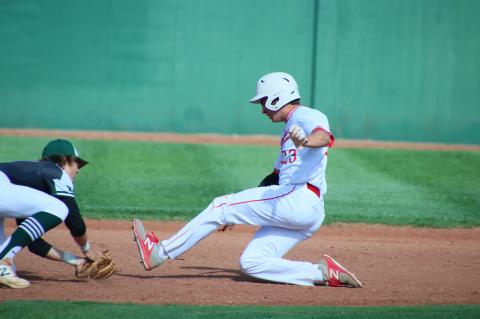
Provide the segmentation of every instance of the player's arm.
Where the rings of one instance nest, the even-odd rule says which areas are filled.
[[[46,179],[47,184],[50,185],[51,195],[62,201],[68,207],[68,214],[64,222],[67,227],[70,231],[72,237],[85,255],[87,254],[90,248],[86,232],[86,225],[80,213],[79,207],[78,207],[73,190],[73,185],[71,179],[63,172],[62,175],[59,179]]]
[[[319,148],[328,146],[329,147],[333,146],[334,140],[333,134],[327,131],[320,127],[313,129],[311,134],[307,136],[307,135],[302,127],[293,124],[289,131],[290,137],[297,148],[302,147]]]
[[[83,254],[88,257],[91,249],[88,239],[87,230],[86,225],[82,216],[81,216],[79,208],[76,201],[74,197],[58,197],[65,203],[69,210],[69,212],[65,220],[65,225],[69,230],[72,237],[76,243],[80,248]]]
[[[60,261],[73,266],[77,268],[84,264],[86,261],[85,257],[81,257],[73,254],[67,251],[65,251],[51,245],[47,242],[46,243],[43,239],[39,239],[42,241],[51,248],[48,251],[43,257],[52,260],[56,261]]]
[[[310,135],[306,137],[306,141],[303,145],[306,147],[317,148],[325,147],[326,146],[330,147],[333,146],[334,141],[334,137],[331,133],[319,128],[313,131]]]

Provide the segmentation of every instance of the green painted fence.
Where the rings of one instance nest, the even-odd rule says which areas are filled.
[[[254,94],[257,77],[272,71],[288,71],[298,79],[304,104],[320,109],[329,116],[333,132],[340,138],[403,140],[480,144],[480,0],[248,0],[237,1],[215,0],[21,0],[0,0],[0,127],[113,130],[235,133],[240,134],[277,134],[282,125],[273,125],[259,112],[259,108],[246,102]]]

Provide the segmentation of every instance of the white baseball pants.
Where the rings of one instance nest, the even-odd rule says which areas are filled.
[[[5,241],[4,226],[4,218],[27,218],[39,212],[46,212],[65,220],[68,213],[68,208],[63,202],[56,198],[45,193],[32,188],[18,185],[11,183],[9,179],[4,173],[0,171],[0,244]]]
[[[220,226],[227,224],[245,224],[262,226],[257,232],[241,256],[240,265],[243,272],[257,278],[277,282],[311,286],[315,281],[323,279],[317,265],[307,262],[293,261],[281,258],[294,246],[313,235],[320,227],[324,219],[323,197],[316,194],[303,185],[284,185],[253,188],[237,193],[215,198],[209,206],[186,225],[176,234],[169,239],[161,242],[168,256],[173,259],[184,253]]]

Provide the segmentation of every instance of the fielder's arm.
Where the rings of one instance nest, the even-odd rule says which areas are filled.
[[[86,263],[86,258],[78,256],[75,255],[71,253],[52,246],[45,257],[46,258],[51,260],[64,262],[77,268],[78,267]]]
[[[80,213],[80,211],[75,198],[69,197],[58,197],[68,206],[69,212],[65,220],[65,224],[70,231],[72,237],[76,243],[80,248],[83,254],[91,259],[94,259],[95,252],[91,252],[90,244],[88,240],[87,231],[86,225],[83,218]]]

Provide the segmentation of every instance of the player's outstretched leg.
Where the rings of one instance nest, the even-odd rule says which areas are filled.
[[[67,207],[62,203],[63,210],[58,213],[59,216],[45,212],[39,212],[25,219],[10,236],[4,242],[0,244],[0,283],[12,288],[25,288],[30,286],[30,282],[17,276],[13,268],[13,261],[17,253],[30,243],[41,237],[45,232],[61,223],[65,218],[68,212]]]
[[[6,285],[7,286],[11,288],[26,288],[30,286],[30,282],[27,280],[18,277],[13,269],[13,265],[10,259],[4,259],[0,261],[0,284]]]
[[[321,270],[325,277],[325,281],[318,284],[325,284],[332,287],[344,287],[359,288],[363,287],[363,283],[356,278],[354,274],[350,272],[333,258],[327,255],[324,255],[319,262],[318,267]]]
[[[25,219],[15,230],[10,237],[0,244],[0,260],[10,259],[13,260],[16,254],[29,244],[41,237],[44,233],[60,224],[65,218],[68,212],[67,207],[63,204],[64,211],[58,216],[54,214],[45,212],[39,212]]]
[[[159,254],[163,252],[163,248],[159,241],[153,232],[151,234],[147,234],[144,227],[142,222],[138,219],[133,219],[133,225],[134,239],[136,242],[140,255],[144,267],[147,271],[159,266],[169,258],[165,257],[161,257]]]

